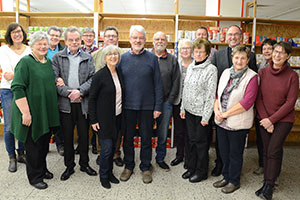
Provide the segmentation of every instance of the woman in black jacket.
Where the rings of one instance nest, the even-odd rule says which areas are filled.
[[[101,185],[105,188],[109,189],[111,187],[110,183],[119,183],[119,181],[113,174],[113,155],[117,138],[117,134],[120,129],[121,125],[122,99],[122,84],[120,74],[116,68],[116,67],[120,61],[120,52],[117,46],[109,45],[103,51],[103,62],[105,63],[105,67],[98,71],[93,77],[89,94],[89,114],[93,130],[98,131],[100,146],[101,144],[100,159],[100,167],[99,172]]]

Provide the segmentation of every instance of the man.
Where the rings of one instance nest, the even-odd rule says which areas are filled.
[[[196,39],[204,39],[208,40],[208,35],[209,37],[208,30],[206,27],[202,26],[201,26],[197,29],[196,34],[195,40]],[[215,48],[211,48],[211,50],[209,58],[211,61],[214,54],[217,50]]]
[[[47,54],[47,57],[52,61],[54,54],[62,50],[63,50],[64,47],[60,44],[60,40],[62,33],[62,29],[56,26],[52,26],[48,29],[47,33],[50,39],[50,43]],[[54,133],[55,135],[55,141],[57,149],[57,152],[60,154],[58,155],[64,156],[64,141],[63,134],[60,128]]]
[[[85,52],[90,54],[94,52],[99,49],[94,45],[95,35],[95,33],[93,29],[91,28],[86,28],[83,33],[82,37],[83,45],[81,49]]]
[[[141,145],[140,156],[141,162],[139,166],[143,175],[142,179],[144,183],[152,183],[152,177],[151,163],[152,157],[152,143],[153,119],[157,119],[160,115],[162,110],[161,107],[163,100],[163,96],[161,76],[157,57],[152,53],[145,50],[144,47],[146,40],[146,36],[145,29],[139,25],[133,25],[130,29],[130,35],[129,40],[132,48],[127,52],[123,54],[119,66],[122,77],[123,75],[124,90],[123,113],[126,126],[125,126],[123,143],[125,168],[120,177],[120,181],[127,181],[132,174],[135,166],[135,156],[133,140],[136,133],[136,124],[138,120],[139,134],[141,137]]]
[[[161,32],[156,32],[153,37],[153,52],[158,58],[159,66],[161,74],[163,86],[163,95],[162,114],[156,119],[157,127],[156,133],[158,138],[156,150],[156,161],[159,167],[165,171],[169,171],[170,169],[168,165],[164,161],[166,154],[166,145],[167,137],[170,121],[172,115],[173,109],[173,105],[177,97],[179,92],[180,82],[180,72],[179,65],[177,61],[176,57],[168,53],[166,49],[168,41],[165,33]]]
[[[217,67],[218,71],[218,79],[219,79],[222,73],[226,68],[230,68],[233,64],[232,63],[232,49],[238,45],[239,45],[242,39],[242,31],[239,26],[235,25],[231,25],[227,31],[226,36],[226,42],[228,43],[228,47],[225,48],[220,50],[215,53],[212,59],[212,64],[213,64]],[[216,138],[216,142],[215,145],[217,157],[215,161],[216,165],[212,172],[212,176],[218,176],[221,174],[222,170],[223,164],[220,157],[218,146],[218,141]],[[257,72],[256,59],[255,54],[251,52],[250,53],[250,59],[248,63],[249,68],[250,68],[256,72]]]
[[[81,34],[78,28],[71,26],[65,31],[64,35],[66,47],[61,51],[54,55],[52,64],[55,75],[57,81],[58,101],[59,106],[62,130],[64,134],[64,161],[66,169],[61,176],[62,181],[67,180],[74,172],[75,163],[74,160],[74,148],[73,144],[74,130],[75,124],[77,128],[77,133],[79,137],[78,141],[80,146],[79,151],[80,157],[79,161],[80,171],[86,172],[89,176],[95,176],[97,175],[96,171],[91,168],[88,163],[89,162],[88,151],[88,133],[89,129],[88,110],[88,95],[91,82],[94,71],[94,67],[93,60],[90,54],[84,52],[80,50]]]
[[[109,26],[105,28],[104,33],[104,47],[108,46],[109,45],[113,45],[118,46],[118,33],[119,33],[117,28],[113,26]],[[118,139],[117,137],[116,147],[113,159],[116,165],[120,167],[121,167],[125,164],[124,163],[121,157],[121,153],[120,149],[121,143],[121,133],[118,133]],[[94,60],[95,66],[95,72],[96,72],[105,66],[105,63],[102,62],[103,56],[103,47],[92,54]],[[121,54],[125,53],[125,50],[120,49]],[[100,157],[98,155],[97,161],[98,161]]]

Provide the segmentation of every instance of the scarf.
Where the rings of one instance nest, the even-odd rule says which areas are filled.
[[[232,80],[232,84],[228,87],[228,91],[229,93],[234,89],[238,87],[239,83],[241,78],[247,70],[248,68],[248,66],[247,66],[243,69],[241,71],[235,72],[233,65],[230,69],[230,77]]]

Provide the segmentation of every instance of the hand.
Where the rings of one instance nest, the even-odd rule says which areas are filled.
[[[92,124],[92,129],[97,132],[99,131],[97,130],[101,130],[100,129],[99,123],[94,123],[96,124]]]
[[[60,78],[57,78],[56,86],[65,86],[65,84],[62,78],[58,77]]]
[[[180,112],[180,115],[181,119],[185,119],[185,113],[184,112]]]
[[[221,112],[221,115],[223,119],[229,118],[228,117],[228,113],[226,112]]]
[[[215,120],[220,123],[224,120],[222,113],[217,109],[214,110],[215,116]]]
[[[157,111],[154,111],[153,114],[153,118],[156,119],[161,115],[161,112]]]
[[[271,126],[273,125],[271,121],[267,118],[265,118],[260,121],[260,125],[264,127],[266,129],[267,129]]]
[[[72,99],[70,100],[74,102],[78,102],[78,101],[80,97],[80,91],[76,89],[72,89],[74,90],[69,90],[67,91],[71,93],[68,95],[69,100],[70,99]]]
[[[26,126],[30,126],[32,121],[31,114],[29,113],[24,113],[26,114],[22,114],[22,124]]]
[[[202,121],[201,120],[201,125],[204,126],[208,125],[208,122]]]
[[[12,80],[14,76],[14,72],[5,72],[3,76],[4,76],[4,78],[8,81]]]
[[[267,130],[267,132],[272,133],[273,133],[274,129],[274,125],[271,125]]]

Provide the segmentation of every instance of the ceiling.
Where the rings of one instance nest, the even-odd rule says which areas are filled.
[[[151,14],[174,14],[174,0],[103,0],[104,12],[109,13],[120,13]],[[300,5],[299,0],[258,0],[257,18],[283,19],[290,20],[300,20]],[[93,12],[94,0],[53,0],[49,1],[35,0],[30,0],[31,8],[31,12]],[[205,15],[205,10],[206,0],[179,0],[179,13],[182,14],[201,15]],[[27,0],[20,0],[20,10],[26,11],[26,4]],[[245,0],[245,3],[252,1],[250,0]]]

